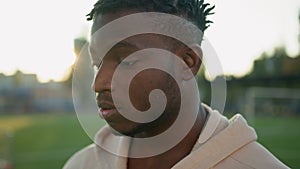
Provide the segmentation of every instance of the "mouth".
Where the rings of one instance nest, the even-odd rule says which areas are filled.
[[[97,101],[98,106],[99,108],[98,112],[101,118],[107,119],[108,118],[114,114],[115,111],[116,113],[116,109],[115,107],[112,103],[105,101],[104,101],[100,100],[102,101]]]
[[[99,111],[100,118],[101,117],[103,118],[106,119],[113,115],[116,109],[115,108],[107,109],[100,108]]]

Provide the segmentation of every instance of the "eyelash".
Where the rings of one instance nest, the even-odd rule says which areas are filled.
[[[131,66],[138,62],[138,60],[134,60],[132,61],[122,61],[120,64],[124,66]]]

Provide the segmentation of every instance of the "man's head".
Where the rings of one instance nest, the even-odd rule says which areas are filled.
[[[92,20],[96,21],[99,14],[115,13],[117,12],[129,10],[134,10],[137,12],[159,12],[171,14],[184,18],[190,21],[194,24],[203,32],[207,29],[212,21],[208,20],[206,16],[213,14],[212,11],[215,6],[210,7],[208,3],[204,3],[204,0],[99,0],[94,6],[92,10],[87,16],[87,20]]]
[[[114,74],[118,68],[124,69],[123,73],[127,71],[129,72],[147,65],[149,62],[153,62],[153,58],[147,58],[142,56],[127,60],[125,59],[136,52],[146,49],[163,49],[175,54],[188,67],[188,71],[192,73],[192,75],[196,75],[201,65],[201,57],[202,53],[199,44],[192,44],[188,46],[176,39],[167,36],[149,33],[135,35],[124,39],[111,48],[101,60],[99,57],[99,48],[103,43],[96,36],[92,36],[89,48],[93,63],[97,70],[95,75],[94,88],[98,105],[100,109],[100,113],[112,128],[123,134],[138,137],[147,137],[156,135],[168,129],[176,119],[181,105],[181,93],[177,83],[171,75],[163,71],[156,69],[150,69],[144,70],[135,75],[133,79],[130,81],[129,92],[127,93],[122,83],[127,80],[126,74],[120,76],[112,86]],[[88,20],[93,20],[92,35],[107,24],[121,17],[140,12],[159,12],[173,14],[184,18],[195,24],[202,32],[207,28],[210,21],[206,19],[214,7],[208,8],[208,4],[204,4],[202,0],[199,1],[195,0],[162,1],[158,0],[100,0],[95,5],[89,16]],[[130,103],[139,111],[144,112],[151,108],[149,98],[150,92],[156,89],[160,89],[165,94],[167,102],[164,111],[160,117],[149,123],[139,123],[129,120],[122,116],[118,110],[127,111],[127,105],[113,102],[112,93],[116,90],[121,90],[125,91],[117,96],[123,100],[130,99]],[[158,64],[162,65],[169,71],[174,73],[181,81],[186,81],[192,78],[175,60],[167,57],[162,57],[154,61]]]

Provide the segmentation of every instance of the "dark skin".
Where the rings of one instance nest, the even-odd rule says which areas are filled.
[[[93,59],[93,63],[99,68],[95,77],[94,88],[97,98],[97,102],[100,108],[110,109],[111,115],[104,118],[112,128],[122,134],[134,137],[150,137],[161,133],[170,127],[176,119],[180,105],[180,93],[178,87],[169,75],[159,70],[154,69],[146,70],[135,76],[131,83],[129,90],[130,101],[137,110],[144,111],[149,109],[150,105],[148,99],[149,93],[154,89],[161,89],[165,94],[167,98],[167,104],[164,113],[157,119],[149,123],[139,123],[133,122],[125,118],[116,110],[111,97],[111,91],[120,86],[112,86],[112,76],[116,68],[125,57],[141,49],[156,48],[170,50],[184,61],[184,62],[195,76],[200,68],[201,62],[199,55],[202,55],[200,46],[196,44],[192,45],[194,50],[184,45],[177,46],[176,49],[172,49],[172,44],[167,42],[163,37],[151,34],[145,34],[131,37],[124,40],[111,49],[103,59],[101,65],[97,61],[97,46],[101,45],[101,42],[97,41],[96,37],[92,38],[90,46],[90,52]],[[161,154],[155,156],[144,158],[128,158],[127,164],[127,168],[132,169],[145,169],[152,168],[169,169],[190,153],[201,132],[206,119],[206,112],[200,107],[196,120],[192,128],[186,136],[175,146],[169,150]],[[113,20],[129,14],[139,12],[133,9],[120,11],[113,13],[99,14],[95,19],[92,31],[93,32],[105,25]],[[194,78],[183,72],[180,76],[182,81]],[[174,67],[172,59],[166,62],[170,70]],[[133,69],[137,65],[135,62],[128,64]]]

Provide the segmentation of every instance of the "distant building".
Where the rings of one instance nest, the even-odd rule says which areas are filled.
[[[43,83],[41,84],[37,87],[36,88],[34,92],[34,101],[33,105],[36,112],[67,112],[74,111],[73,106],[71,89],[63,84],[58,82],[49,82],[47,83]]]
[[[74,111],[73,107],[71,89],[62,83],[56,82],[43,83],[39,83],[35,74],[25,74],[19,71],[17,71],[14,75],[8,76],[3,75],[5,74],[0,74],[0,114],[7,113],[21,113],[44,112],[51,112],[66,111],[64,112]]]

